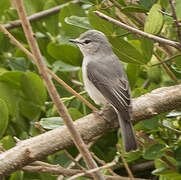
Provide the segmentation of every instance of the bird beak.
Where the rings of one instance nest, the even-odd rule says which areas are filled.
[[[82,44],[83,46],[83,43],[77,39],[69,39],[69,43],[70,42],[77,44]]]

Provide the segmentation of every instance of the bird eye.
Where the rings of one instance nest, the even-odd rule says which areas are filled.
[[[91,42],[91,40],[88,40],[88,39],[83,42],[86,44],[87,44]]]

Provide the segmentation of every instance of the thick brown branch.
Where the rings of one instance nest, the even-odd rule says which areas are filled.
[[[0,178],[1,178],[11,173],[36,160],[41,159],[60,150],[67,148],[69,146],[74,145],[70,134],[65,126],[61,127],[53,130],[32,138],[22,141],[15,147],[5,152],[0,154]],[[150,118],[158,114],[172,110],[177,109],[181,107],[181,85],[175,85],[177,86],[166,87],[160,88],[152,91],[133,100],[133,105],[134,123],[138,122],[144,119]],[[90,142],[94,137],[99,136],[113,129],[119,128],[119,126],[116,115],[111,107],[108,109],[103,110],[104,116],[106,120],[103,119],[94,113],[91,114],[74,122],[75,128],[78,130],[82,137],[86,142]]]
[[[138,29],[134,28],[114,19],[98,11],[95,11],[93,12],[101,18],[104,19],[109,22],[118,26],[131,32],[135,34],[141,35],[142,36],[153,40],[160,43],[166,44],[170,46],[174,47],[180,50],[181,52],[181,46],[179,42],[173,41],[159,37],[142,31]]]

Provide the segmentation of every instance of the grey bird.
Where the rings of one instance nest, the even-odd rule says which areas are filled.
[[[105,105],[108,103],[112,105],[116,112],[117,112],[123,140],[124,147],[126,152],[129,152],[137,149],[137,144],[133,128],[131,121],[132,117],[132,111],[130,89],[129,82],[128,82],[126,74],[122,66],[120,61],[113,51],[111,45],[106,37],[102,32],[95,30],[89,30],[82,34],[81,34],[79,38],[69,41],[77,44],[80,49],[84,57],[82,65],[83,79],[86,90],[93,101],[97,104],[101,104]]]

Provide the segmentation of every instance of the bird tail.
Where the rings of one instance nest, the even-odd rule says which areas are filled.
[[[124,147],[126,152],[128,152],[136,150],[138,148],[137,144],[136,139],[133,128],[131,121],[123,119],[121,115],[122,114],[118,112],[118,117],[121,128],[121,132],[123,140]]]

